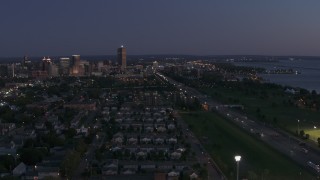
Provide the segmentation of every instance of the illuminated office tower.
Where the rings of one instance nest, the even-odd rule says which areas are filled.
[[[59,69],[59,74],[62,75],[69,75],[69,70],[71,65],[70,58],[60,58]]]
[[[118,47],[117,54],[117,60],[118,64],[121,68],[123,71],[126,67],[126,47],[125,49],[122,45],[119,49]]]
[[[74,76],[78,76],[79,75],[80,67],[80,55],[72,55],[72,66],[70,70],[70,74]]]
[[[48,74],[49,70],[49,67],[51,63],[52,63],[50,58],[48,57],[46,58],[45,56],[42,60],[42,65],[41,69],[42,71],[46,71]]]
[[[75,66],[79,66],[80,64],[80,59],[81,61],[80,55],[72,55],[72,65]]]

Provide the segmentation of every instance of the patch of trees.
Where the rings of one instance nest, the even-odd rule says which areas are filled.
[[[34,165],[38,163],[39,162],[41,162],[44,157],[48,154],[48,150],[45,148],[27,147],[29,148],[23,148],[17,151],[20,155],[20,160],[26,164],[27,165]]]
[[[15,168],[16,164],[14,157],[11,155],[1,155],[0,158],[0,172],[9,172]]]
[[[76,142],[74,150],[69,151],[67,154],[60,167],[61,171],[61,176],[68,177],[70,177],[74,171],[78,166],[84,153],[86,152],[88,147],[84,142],[84,141],[80,139]]]

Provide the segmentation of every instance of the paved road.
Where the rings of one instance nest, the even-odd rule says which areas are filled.
[[[73,174],[72,179],[81,179],[83,178],[81,174],[85,171],[85,169],[89,167],[90,163],[95,157],[95,151],[101,146],[104,141],[105,137],[103,134],[104,133],[96,133],[100,135],[101,136],[95,136],[92,142],[89,146],[89,148],[85,154],[82,158],[77,168]]]
[[[183,130],[184,134],[186,134],[191,145],[192,150],[195,152],[197,160],[201,165],[206,164],[207,164],[208,175],[208,179],[211,180],[220,180],[227,179],[226,177],[213,160],[202,145],[198,138],[194,135],[192,131],[188,130],[188,125],[183,120],[180,116],[180,115],[175,112],[175,117],[177,117],[177,120]],[[163,82],[174,85],[179,88],[181,87],[182,89],[183,85],[182,84],[172,80],[160,74],[156,74],[158,78],[163,80]],[[189,91],[193,91],[193,89],[188,89]]]
[[[104,141],[105,136],[104,135],[103,133],[97,133],[93,140],[91,144],[88,147],[88,149],[84,156],[82,158],[77,168],[72,175],[73,179],[80,179],[82,178],[81,174],[85,171],[86,168],[88,168],[89,163],[94,159],[95,151],[101,146]],[[92,124],[94,124],[90,127],[93,128],[99,125],[99,122],[95,119],[97,111],[93,111],[91,112],[90,112],[84,124],[88,125]],[[102,134],[102,136],[100,135]]]
[[[301,141],[295,137],[283,131],[252,120],[248,118],[244,115],[232,109],[224,107],[222,104],[215,101],[209,97],[201,93],[194,89],[165,76],[159,73],[156,75],[162,78],[167,82],[174,85],[178,89],[183,92],[188,93],[188,95],[197,97],[201,103],[205,103],[209,105],[214,111],[220,114],[246,131],[260,136],[261,140],[275,149],[291,158],[294,161],[302,166],[307,168],[310,172],[318,176],[320,175],[320,166],[316,171],[316,168],[312,168],[306,164],[310,161],[316,165],[320,164],[320,151],[319,149],[309,145],[301,145]]]

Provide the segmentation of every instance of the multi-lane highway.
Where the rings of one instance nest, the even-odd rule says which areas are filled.
[[[235,109],[228,108],[221,104],[215,101],[211,98],[201,93],[194,89],[176,81],[157,72],[158,77],[175,86],[179,90],[184,92],[191,96],[197,97],[201,103],[207,103],[210,109],[223,116],[241,128],[254,136],[258,136],[261,140],[275,149],[280,152],[287,156],[300,165],[307,168],[311,172],[317,176],[320,175],[320,166],[311,167],[309,161],[316,165],[320,164],[320,152],[318,149],[301,142],[301,141],[294,136],[287,133],[282,130],[271,127],[248,118],[244,115],[234,110]]]
[[[307,167],[310,171],[316,175],[320,175],[318,171],[306,165],[310,161],[315,164],[318,164],[320,161],[320,157],[319,150],[313,148],[303,143],[297,138],[286,133],[281,130],[268,126],[262,123],[258,123],[255,121],[249,119],[244,115],[221,106],[216,106],[214,110],[224,116],[228,119],[233,122],[244,130],[250,133],[253,135],[258,137],[264,142],[285,155],[286,155],[296,162],[302,166]]]

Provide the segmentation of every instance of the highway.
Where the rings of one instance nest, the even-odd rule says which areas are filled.
[[[307,145],[302,143],[299,139],[284,132],[278,129],[264,125],[263,123],[258,123],[254,121],[249,119],[245,116],[239,113],[223,107],[215,106],[216,110],[214,110],[224,116],[228,119],[233,122],[244,130],[260,138],[264,142],[285,155],[289,157],[294,161],[304,167],[307,167],[307,162],[310,161],[316,164],[319,164],[320,160],[319,150],[317,150]],[[311,168],[308,168],[312,173],[318,176],[319,172]]]
[[[186,93],[191,96],[197,97],[202,104],[204,103],[209,105],[210,109],[224,117],[231,122],[235,124],[245,131],[252,134],[254,136],[256,136],[271,147],[285,155],[303,167],[305,167],[312,173],[316,176],[320,176],[320,168],[317,170],[307,165],[309,161],[319,166],[320,162],[320,153],[319,149],[301,142],[298,138],[285,132],[282,130],[268,126],[262,123],[254,121],[248,118],[243,114],[238,112],[233,109],[227,108],[222,104],[215,101],[211,98],[201,93],[194,89],[176,81],[157,72],[157,76],[158,76],[174,86],[181,91]]]
[[[188,137],[188,141],[191,145],[191,147],[194,152],[198,162],[202,165],[205,164],[207,165],[208,177],[209,180],[222,180],[227,179],[226,177],[217,165],[210,156],[202,145],[198,138],[193,134],[193,132],[188,129],[188,126],[185,121],[181,118],[179,114],[175,112],[174,116],[177,118],[177,121],[180,125],[184,133]],[[175,81],[171,79],[168,81],[169,79],[160,74],[157,74],[157,78],[162,79],[162,82],[166,82],[171,84],[177,87],[182,87],[182,84]],[[188,87],[184,88],[184,89],[188,88],[189,90],[193,90]]]

